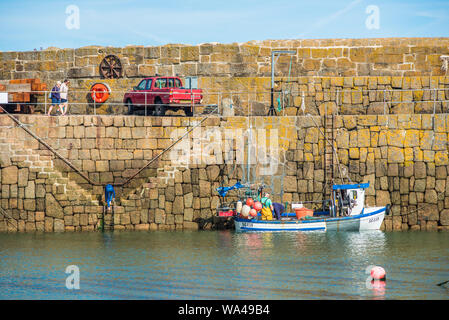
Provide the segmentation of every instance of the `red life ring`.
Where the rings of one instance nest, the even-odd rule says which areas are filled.
[[[106,101],[109,98],[111,90],[107,84],[99,83],[97,83],[92,86],[90,90],[92,99],[97,103],[102,103]]]

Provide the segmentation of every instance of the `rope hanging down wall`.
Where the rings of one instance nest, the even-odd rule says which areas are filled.
[[[45,147],[81,176],[90,184],[94,186],[104,186],[104,184],[93,181],[84,173],[80,170],[67,159],[60,154],[53,148],[41,138],[34,133],[30,130],[15,117],[9,113],[4,109],[0,105],[0,107],[7,115],[10,118],[20,127],[23,129]],[[134,174],[125,181],[121,183],[113,183],[110,185],[117,186],[123,186],[127,184],[146,168],[161,157],[164,154],[170,150],[178,143],[186,137],[195,129],[198,127],[213,114],[217,110],[212,110],[214,111],[205,117],[198,123],[189,130],[182,136],[175,141],[169,146],[160,153],[154,157],[146,164]],[[218,106],[215,108],[218,109]]]

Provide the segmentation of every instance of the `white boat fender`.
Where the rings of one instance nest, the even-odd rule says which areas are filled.
[[[237,201],[236,207],[236,211],[239,215],[241,213],[243,205],[241,201]]]
[[[250,206],[246,205],[243,205],[241,212],[241,215],[246,218],[247,217],[249,216],[250,208],[251,210]]]

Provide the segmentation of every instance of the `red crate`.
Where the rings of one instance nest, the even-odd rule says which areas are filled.
[[[219,211],[218,216],[223,217],[230,217],[234,216],[234,211],[230,210],[228,211]]]

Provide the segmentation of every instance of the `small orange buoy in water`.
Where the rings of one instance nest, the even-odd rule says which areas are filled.
[[[257,211],[255,209],[251,209],[249,213],[251,215],[249,216],[256,217],[257,215]]]
[[[262,204],[260,202],[256,201],[254,204],[254,208],[256,211],[260,211],[262,208]]]
[[[386,274],[385,270],[381,267],[380,266],[376,266],[372,268],[370,274],[374,281],[375,280],[380,280],[385,281],[386,279]]]
[[[252,198],[248,198],[246,202],[246,206],[247,205],[251,207],[254,205],[254,200]]]

